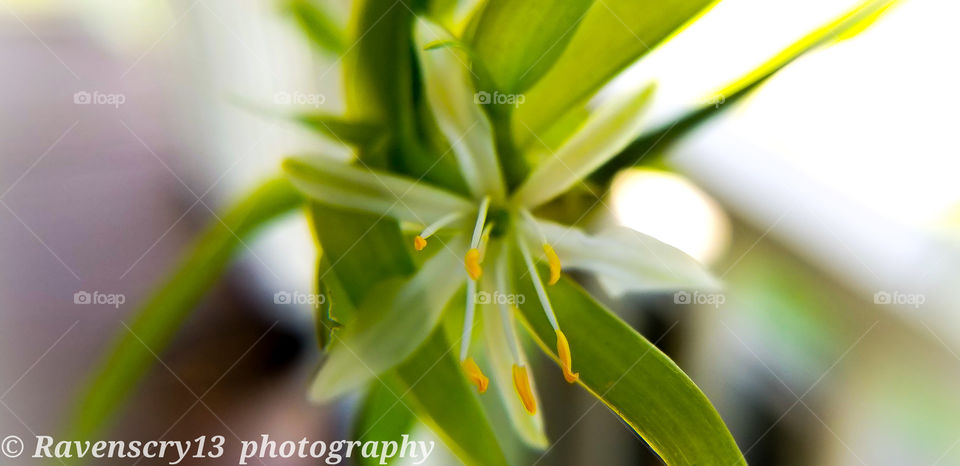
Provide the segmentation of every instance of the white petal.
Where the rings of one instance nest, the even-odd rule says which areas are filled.
[[[530,377],[531,390],[538,407],[536,413],[532,415],[527,412],[513,386],[513,378],[512,367],[515,361],[511,350],[511,346],[517,349],[518,364],[530,368],[527,360],[516,334],[514,322],[505,322],[499,304],[493,301],[494,292],[490,292],[491,301],[481,305],[484,322],[483,326],[488,348],[490,362],[493,372],[492,382],[497,388],[512,425],[524,441],[535,448],[545,448],[549,443],[545,433],[544,422],[542,415],[543,409],[531,372]],[[502,256],[495,271],[497,275],[496,286],[487,290],[492,289],[507,296],[513,296],[510,290],[504,287],[504,283],[513,283],[508,279],[501,279],[501,275],[506,272],[506,257]],[[510,336],[507,332],[507,326],[513,326]],[[507,312],[514,312],[511,308]]]
[[[412,179],[318,158],[296,158],[285,160],[283,166],[293,184],[311,198],[329,205],[388,216],[399,220],[422,224],[432,223],[454,212],[470,212],[473,208],[473,202],[449,192]]]
[[[424,264],[412,278],[384,283],[374,289],[358,311],[356,315],[377,316],[368,323],[361,322],[348,324],[342,333],[336,336],[330,348],[328,358],[315,379],[310,392],[311,399],[322,403],[359,388],[378,375],[403,361],[413,353],[435,328],[447,304],[466,280],[461,258],[447,250],[440,250]],[[461,238],[449,245],[454,251],[465,251],[466,240]]]
[[[550,222],[538,220],[538,224],[547,240],[555,249],[565,269],[583,269],[597,274],[601,281],[613,285],[612,292],[638,292],[692,290],[706,291],[720,289],[720,283],[697,261],[680,250],[649,236],[624,227],[614,227],[595,235],[589,235],[577,228]]]
[[[505,191],[494,144],[492,127],[483,111],[475,102],[476,94],[472,82],[468,59],[463,52],[454,46],[446,46],[424,51],[424,47],[433,42],[454,39],[443,28],[420,18],[416,33],[418,57],[421,65],[428,101],[441,131],[450,143],[460,166],[462,174],[472,194],[478,198],[489,194],[496,202],[504,199]]]
[[[609,98],[592,113],[583,127],[556,151],[539,164],[513,195],[514,200],[524,206],[531,209],[550,200],[566,191],[617,154],[639,135],[642,127],[644,111],[653,93],[652,85],[628,98]]]

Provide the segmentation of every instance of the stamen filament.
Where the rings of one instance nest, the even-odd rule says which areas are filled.
[[[579,379],[579,373],[572,372],[572,361],[571,352],[566,337],[559,328],[554,312],[547,296],[546,291],[535,266],[528,248],[521,238],[518,243],[525,262],[529,271],[535,289],[549,321],[556,333],[557,339],[557,353],[560,360],[565,380],[569,383],[574,383]]]
[[[490,197],[486,196],[482,201],[479,208],[477,217],[471,240],[471,248],[478,248],[480,239],[486,219],[490,202]]]
[[[467,360],[468,352],[472,337],[472,330],[475,313],[477,284],[476,281],[468,280],[466,288],[466,298],[464,320],[461,338],[460,361]]]
[[[488,196],[483,199],[480,205],[471,240],[471,247],[466,253],[464,262],[467,273],[474,282],[482,276],[482,269],[480,265],[482,258],[479,248],[480,246],[490,202],[490,197]]]
[[[556,318],[545,289],[527,246],[521,238],[517,242],[521,251],[522,255],[531,277],[536,292],[547,317],[553,329],[557,330],[559,329]]]
[[[550,276],[548,284],[552,286],[558,282],[561,275],[562,265],[560,260],[554,249],[549,243],[545,235],[533,216],[527,209],[521,209],[520,212],[527,222],[540,238],[541,242],[550,270]]]
[[[453,212],[445,216],[425,227],[419,235],[415,237],[414,242],[415,249],[418,251],[423,250],[427,244],[426,240],[440,229],[448,225],[461,217],[463,215],[458,212]]]

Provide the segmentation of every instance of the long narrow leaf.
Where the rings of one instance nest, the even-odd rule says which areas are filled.
[[[879,15],[895,4],[899,0],[870,0],[860,4],[824,25],[816,29],[741,77],[712,94],[715,98],[710,102],[699,107],[640,136],[615,158],[610,161],[594,174],[593,178],[600,182],[608,182],[619,170],[641,163],[652,163],[665,153],[673,143],[680,140],[703,123],[718,115],[746,96],[799,57],[816,48],[840,39],[846,39],[852,34],[861,32],[875,21]]]
[[[394,376],[390,375],[384,375],[372,383],[370,388],[357,411],[351,438],[362,442],[373,441],[398,441],[402,435],[409,435],[416,423],[416,415],[403,401],[401,397],[407,388]],[[359,465],[370,466],[379,464],[379,458],[371,458],[361,457],[355,459]]]
[[[95,436],[126,399],[137,383],[156,361],[154,354],[162,351],[180,325],[222,273],[241,244],[242,239],[253,233],[256,229],[299,206],[302,202],[301,196],[287,180],[278,179],[266,182],[230,208],[222,218],[224,224],[213,222],[199,237],[183,257],[173,274],[152,293],[135,313],[128,330],[124,330],[103,359],[77,405],[65,438],[76,439],[88,439]]]
[[[488,92],[519,93],[524,91],[550,68],[572,38],[579,22],[593,2],[592,0],[489,0],[479,18],[472,42],[475,53],[482,65],[480,90]]]
[[[526,101],[515,114],[517,134],[526,135],[525,126],[537,134],[544,133],[553,121],[584,100],[589,98],[612,78],[661,43],[666,40],[712,5],[717,0],[673,0],[669,2],[658,0],[604,0],[595,2],[586,15],[563,54],[537,84],[526,92]]]
[[[318,48],[329,53],[336,54],[342,53],[346,48],[344,37],[344,33],[327,11],[314,1],[308,0],[289,0],[285,6],[293,16],[301,30],[311,41]]]
[[[352,121],[342,117],[320,113],[308,113],[293,116],[295,120],[327,137],[343,144],[352,145],[372,145],[378,142],[384,133],[383,129],[380,125],[359,121]]]
[[[494,433],[493,428],[472,386],[467,382],[457,361],[455,347],[458,343],[450,343],[441,325],[414,356],[396,369],[396,373],[409,389],[409,398],[424,416],[423,421],[428,423],[462,461],[467,464],[485,466],[507,465],[507,461]],[[464,297],[462,293],[453,300],[461,303],[457,298]]]
[[[574,369],[580,372],[580,384],[597,397],[639,434],[667,464],[737,465],[745,462],[728,429],[708,399],[678,366],[651,343],[568,279],[563,279],[548,290],[557,319],[569,342],[572,354]],[[528,304],[521,309],[528,327],[544,350],[554,358],[555,332],[538,306]],[[517,288],[530,297],[535,293],[528,279],[519,281]]]

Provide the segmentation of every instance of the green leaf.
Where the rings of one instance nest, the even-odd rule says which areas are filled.
[[[517,435],[528,445],[537,449],[544,449],[550,444],[545,432],[542,404],[537,391],[536,382],[531,375],[530,382],[531,390],[538,407],[536,413],[531,414],[526,411],[513,385],[513,366],[516,362],[511,353],[510,347],[514,344],[518,351],[519,364],[525,367],[529,366],[520,341],[516,339],[513,321],[505,322],[498,305],[484,304],[479,306],[483,321],[483,331],[485,336],[486,350],[491,371],[490,383],[498,393],[507,416]],[[508,325],[512,334],[507,334],[506,329]],[[503,288],[486,288],[501,290],[506,293]],[[513,313],[512,309],[506,312]]]
[[[514,193],[512,199],[528,208],[534,208],[552,199],[568,190],[621,151],[640,131],[643,120],[644,111],[647,107],[655,86],[651,85],[632,96],[612,99],[604,104],[589,116],[584,126],[555,152],[540,163]]]
[[[295,120],[329,138],[346,145],[375,145],[385,132],[381,126],[373,123],[353,121],[340,117],[322,113],[306,113],[293,116]]]
[[[518,134],[525,134],[524,125],[537,134],[544,133],[554,120],[593,95],[612,78],[661,43],[673,36],[686,24],[696,18],[717,0],[674,0],[667,2],[656,0],[605,0],[595,2],[587,13],[566,49],[553,66],[538,83],[526,92],[526,102],[515,114],[515,127]]]
[[[376,215],[352,212],[318,204],[313,207],[316,231],[325,255],[351,303],[361,303],[368,291],[379,282],[394,276],[412,273],[415,267],[407,251],[403,246],[403,236],[396,221]]]
[[[256,229],[301,205],[303,199],[288,181],[276,179],[264,183],[230,208],[221,216],[223,223],[217,221],[208,226],[183,256],[174,272],[140,305],[128,330],[124,329],[103,359],[77,405],[65,437],[77,440],[94,438],[104,426],[110,416],[115,413],[142,377],[156,361],[155,355],[164,349],[178,328],[225,269],[245,238],[249,237]]]
[[[370,379],[390,369],[411,355],[435,328],[450,299],[464,283],[467,275],[460,270],[462,259],[444,248],[435,254],[409,279],[396,278],[383,282],[372,289],[356,312],[365,317],[360,321],[355,320],[345,327],[329,350],[329,356],[316,377],[310,392],[311,398],[316,401],[325,402],[357,389]],[[450,249],[457,251],[466,250],[466,241],[461,239],[454,242]]]
[[[466,464],[488,466],[508,464],[496,437],[494,431],[473,387],[467,381],[463,374],[453,349],[459,343],[452,343],[446,338],[443,326],[438,326],[426,343],[407,361],[394,371],[409,389],[407,397],[425,422],[437,433],[458,457]],[[452,302],[448,313],[461,308],[459,299],[464,294],[459,292]]]
[[[453,213],[464,213],[473,211],[474,205],[467,199],[408,177],[401,176],[388,172],[371,170],[366,168],[317,157],[299,157],[284,160],[283,167],[296,187],[308,196],[324,204],[425,225],[439,220]]]
[[[326,52],[339,55],[346,49],[343,30],[330,15],[327,11],[322,8],[319,3],[309,0],[289,0],[284,7],[293,16],[301,30],[311,41],[315,46]]]
[[[416,416],[403,401],[401,397],[407,388],[393,375],[385,375],[370,384],[371,386],[356,413],[351,439],[362,441],[397,441],[403,435],[409,435],[416,424]],[[358,464],[371,466],[379,464],[379,458],[370,458],[361,457],[355,458]]]
[[[473,49],[481,64],[477,71],[481,73],[480,90],[492,93],[496,91],[509,94],[522,93],[538,80],[553,64],[573,37],[578,25],[593,2],[592,0],[489,0],[481,13],[471,42]]]
[[[341,328],[342,324],[333,318],[331,312],[333,300],[331,296],[330,289],[326,284],[320,273],[318,273],[316,278],[315,291],[316,294],[324,297],[323,302],[319,302],[314,305],[314,314],[316,335],[318,340],[318,345],[321,350],[325,350],[333,338],[333,333]],[[322,257],[318,262],[317,270],[322,270],[327,268]]]
[[[592,176],[597,182],[606,183],[620,170],[641,163],[653,163],[668,150],[670,146],[713,117],[718,115],[735,104],[792,62],[812,50],[838,40],[849,38],[851,34],[859,33],[875,22],[880,15],[899,0],[870,0],[861,3],[843,14],[809,33],[754,69],[712,94],[705,104],[679,117],[643,134]]]
[[[708,399],[679,367],[651,343],[568,279],[563,279],[547,290],[559,324],[569,342],[574,370],[580,373],[580,384],[604,403],[636,431],[667,464],[733,465],[746,463],[726,426]],[[555,359],[555,332],[536,303],[528,302],[520,311],[529,329],[545,352]],[[529,278],[518,282],[520,292],[533,297],[535,293]],[[558,368],[555,376],[562,377]]]

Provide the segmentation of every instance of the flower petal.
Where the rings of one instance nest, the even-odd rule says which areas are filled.
[[[539,164],[513,195],[514,200],[524,206],[531,209],[550,200],[566,191],[617,154],[635,138],[641,129],[645,109],[653,93],[652,85],[628,98],[613,97],[608,99],[590,115],[584,126],[555,152]]]
[[[416,37],[419,60],[421,65],[427,98],[440,130],[450,143],[460,166],[462,174],[472,194],[478,198],[488,194],[498,201],[505,199],[505,190],[494,145],[492,126],[475,100],[477,95],[473,87],[467,56],[455,46],[438,47],[424,50],[429,44],[454,39],[441,27],[420,18],[417,25]]]
[[[552,244],[566,268],[588,270],[596,274],[612,293],[619,294],[626,292],[674,291],[682,289],[713,290],[720,288],[720,283],[697,261],[680,250],[649,236],[624,227],[614,227],[592,236],[577,228],[538,219],[538,224],[548,242]]]
[[[283,166],[289,178],[298,189],[313,199],[332,206],[363,211],[388,216],[398,220],[422,224],[434,222],[454,212],[470,212],[474,207],[470,201],[449,192],[412,179],[318,158],[292,158],[284,161]]]
[[[389,280],[370,292],[369,297],[357,312],[357,318],[345,327],[342,334],[334,338],[327,360],[315,379],[310,393],[312,400],[324,402],[359,388],[365,383],[404,360],[413,353],[436,326],[445,307],[466,279],[465,273],[453,272],[461,267],[460,256],[441,250],[428,260],[417,273],[407,280]],[[453,250],[465,250],[466,240],[460,239],[450,245]],[[356,322],[363,317],[366,322]]]
[[[515,430],[526,443],[537,448],[544,448],[549,444],[545,431],[541,408],[533,414],[527,412],[513,385],[513,359],[511,355],[499,312],[494,305],[486,305],[484,311],[485,324],[484,329],[488,346],[489,363],[492,369],[492,379],[511,422]],[[542,406],[538,396],[534,381],[532,376],[529,380],[533,394],[537,406]],[[529,367],[521,348],[521,356],[524,360],[522,365]]]
[[[514,388],[513,381],[513,365],[518,364],[522,366],[529,367],[523,348],[517,338],[514,322],[505,320],[500,308],[501,303],[488,302],[481,307],[484,321],[483,327],[487,343],[490,366],[492,367],[492,378],[512,425],[523,440],[532,447],[544,449],[549,443],[545,433],[542,409],[533,414],[528,413]],[[488,289],[494,289],[506,296],[516,296],[505,286],[512,281],[502,275],[507,272],[506,258],[503,254],[496,268],[497,279],[494,286],[487,281]],[[529,380],[532,393],[537,406],[542,406],[532,376]],[[516,361],[511,351],[511,347],[518,349]],[[511,305],[507,312],[514,312]],[[512,329],[508,335],[507,328]],[[506,314],[510,320],[510,314]]]

